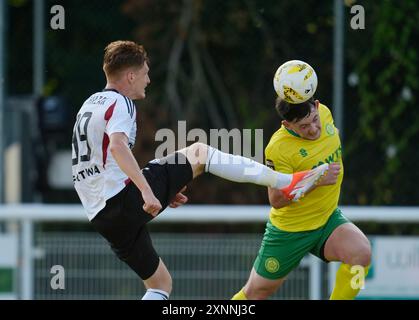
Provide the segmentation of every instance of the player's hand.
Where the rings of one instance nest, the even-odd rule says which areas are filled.
[[[183,194],[183,193],[186,189],[186,185],[182,190],[180,190],[172,200],[169,205],[169,207],[174,208],[176,208],[184,204],[188,201],[188,197]]]
[[[156,216],[162,208],[162,206],[160,202],[154,195],[151,191],[144,191],[146,192],[142,192],[142,197],[144,201],[143,210],[153,216]]]
[[[332,185],[336,184],[338,176],[339,175],[341,170],[341,166],[340,163],[334,162],[329,164],[329,168],[327,174],[322,178],[318,184],[318,186]]]

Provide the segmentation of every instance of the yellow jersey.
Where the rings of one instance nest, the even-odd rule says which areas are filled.
[[[303,139],[293,132],[283,126],[273,134],[268,145],[265,150],[266,165],[277,171],[284,173],[291,173],[311,169],[324,163],[339,162],[342,167],[336,183],[337,184],[317,187],[297,202],[293,202],[289,205],[278,209],[272,207],[270,213],[270,219],[272,224],[278,228],[285,231],[292,232],[305,231],[317,229],[325,224],[332,213],[337,208],[343,176],[342,149],[338,131],[334,125],[333,118],[329,109],[325,105],[319,104],[319,114],[322,131],[320,137],[316,140]]]

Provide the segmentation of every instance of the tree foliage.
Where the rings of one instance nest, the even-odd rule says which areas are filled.
[[[356,105],[347,105],[348,113],[354,113],[351,135],[347,142],[347,162],[350,169],[347,180],[347,197],[351,203],[380,205],[393,204],[408,204],[413,205],[418,203],[418,192],[412,185],[419,175],[416,165],[419,158],[419,151],[417,142],[419,138],[419,114],[417,94],[419,88],[418,57],[418,44],[419,30],[417,26],[419,15],[419,4],[415,1],[387,1],[369,2],[365,9],[367,20],[365,30],[349,32],[349,42],[363,40],[362,48],[352,48],[352,53],[349,57],[353,71],[359,79],[353,101]]]

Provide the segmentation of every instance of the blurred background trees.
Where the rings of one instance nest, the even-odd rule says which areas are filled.
[[[305,60],[315,68],[319,78],[317,98],[332,109],[333,67],[333,31],[334,23],[333,2],[308,0],[304,2],[268,0],[207,1],[201,0],[182,0],[60,1],[66,13],[66,30],[49,29],[49,8],[58,3],[47,0],[45,6],[46,62],[44,95],[63,95],[71,105],[70,132],[75,113],[88,95],[103,88],[105,81],[101,68],[104,47],[108,42],[119,39],[135,40],[145,45],[151,60],[151,85],[147,88],[148,99],[137,103],[139,114],[139,129],[135,154],[141,166],[154,157],[154,151],[159,143],[153,138],[159,128],[177,129],[177,120],[187,120],[187,129],[202,128],[208,132],[210,128],[235,128],[264,129],[264,146],[280,123],[273,108],[275,97],[272,84],[272,78],[276,68],[286,60],[295,59]],[[413,0],[384,0],[379,2],[373,1],[346,1],[345,16],[345,87],[344,138],[343,142],[345,173],[341,203],[356,205],[418,205],[418,192],[412,185],[419,177],[419,170],[415,167],[419,159],[419,110],[416,106],[418,87],[418,39],[419,4]],[[32,33],[30,28],[32,19],[32,0],[9,0],[9,27],[7,73],[9,95],[31,94],[32,90]],[[192,184],[188,194],[192,203],[210,203],[267,204],[266,189],[254,186],[233,184],[217,178],[207,176]],[[349,22],[351,18],[349,6],[357,3],[365,7],[366,26],[364,30],[351,30]],[[44,194],[44,201],[78,201],[73,190],[60,197],[51,190]],[[62,144],[62,148],[70,148],[71,134],[68,132],[68,145]]]

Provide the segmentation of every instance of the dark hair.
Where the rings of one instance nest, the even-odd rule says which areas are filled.
[[[131,41],[115,41],[110,43],[106,46],[105,51],[103,65],[103,69],[106,75],[112,76],[127,68],[135,66],[142,67],[144,63],[149,61],[145,50],[143,46]]]
[[[298,121],[310,115],[310,114],[315,106],[315,102],[313,98],[310,99],[302,103],[296,104],[292,104],[285,101],[278,97],[276,100],[275,108],[282,119],[291,122]]]

